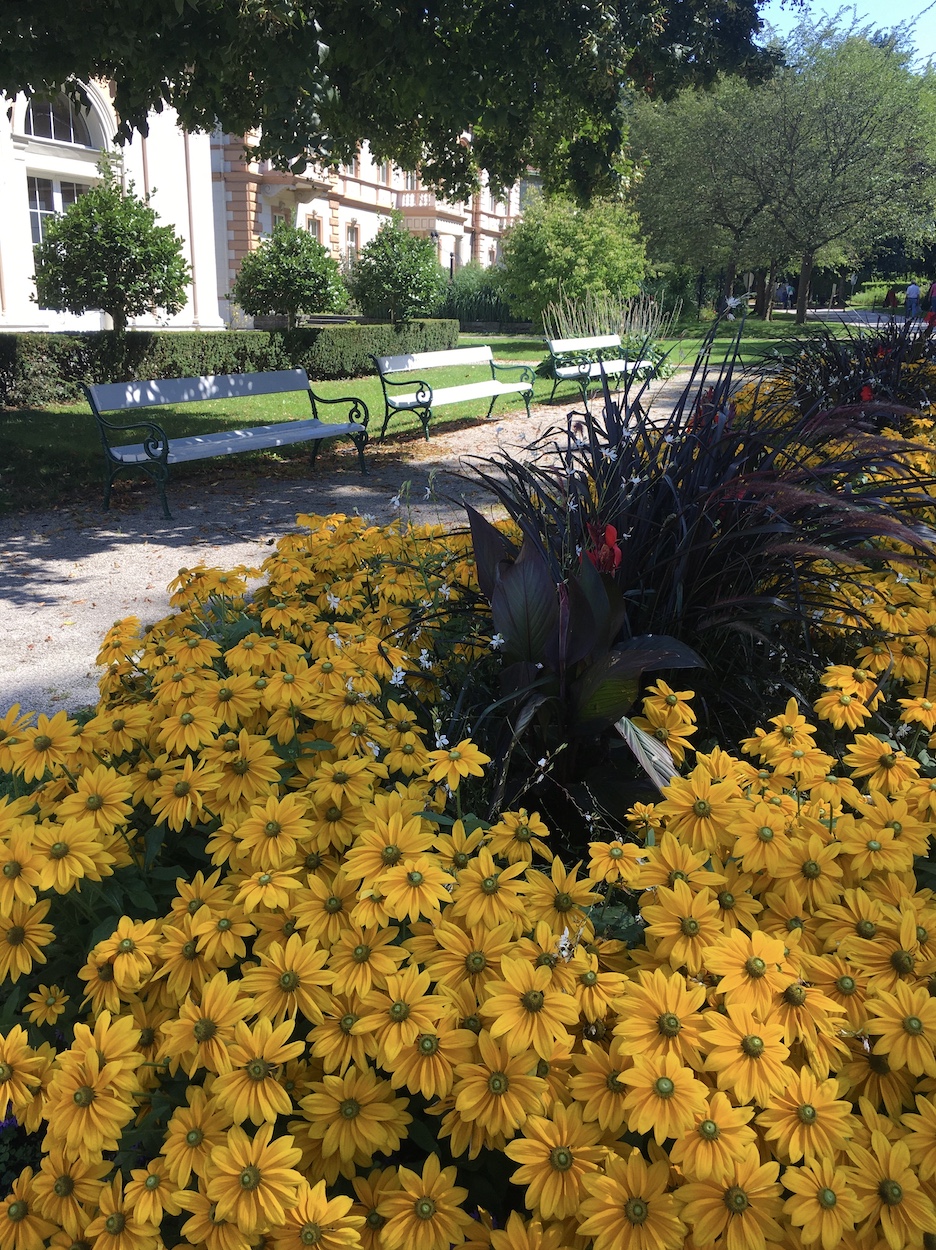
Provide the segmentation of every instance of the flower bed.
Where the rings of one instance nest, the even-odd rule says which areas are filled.
[[[644,728],[692,757],[659,801],[631,806],[628,837],[591,840],[588,868],[563,864],[538,813],[518,806],[481,821],[488,756],[470,739],[443,741],[462,689],[497,658],[481,641],[491,625],[477,595],[467,538],[333,518],[302,518],[310,532],[286,536],[264,565],[265,585],[247,601],[244,571],[184,570],[174,586],[175,614],[139,636],[138,621],[119,622],[104,640],[102,701],[88,721],[9,714],[0,721],[0,766],[9,782],[0,806],[0,967],[4,996],[0,1073],[25,1165],[0,1208],[3,1247],[144,1250],[163,1244],[235,1250],[252,1246],[443,1250],[454,1244],[508,1250],[877,1245],[903,1250],[936,1233],[936,1007],[930,989],[936,951],[936,906],[912,874],[933,829],[936,787],[928,746],[936,718],[927,678],[936,638],[933,575],[882,572],[872,613],[881,641],[826,671],[813,725],[792,701],[731,754],[717,747],[694,755],[692,695],[657,681],[643,699]]]

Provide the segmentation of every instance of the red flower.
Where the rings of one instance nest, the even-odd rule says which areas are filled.
[[[873,389],[871,385],[866,383],[862,386],[859,397],[861,402],[870,402],[873,398]]]
[[[599,572],[612,573],[622,563],[622,553],[617,541],[617,531],[615,527],[610,525],[605,526],[603,532],[589,522],[587,527],[593,547],[585,552],[588,557]]]

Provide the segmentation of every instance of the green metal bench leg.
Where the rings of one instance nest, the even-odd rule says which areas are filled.
[[[363,435],[351,435],[350,437],[356,448],[361,472],[365,475],[368,473],[364,456],[364,450],[368,441],[368,436],[365,432]]]

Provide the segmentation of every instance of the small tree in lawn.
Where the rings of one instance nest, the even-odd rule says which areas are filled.
[[[148,203],[134,194],[132,183],[125,193],[117,178],[113,162],[105,158],[98,166],[102,181],[79,197],[63,215],[46,219],[43,241],[34,248],[37,301],[41,307],[79,314],[100,308],[111,317],[115,332],[125,331],[129,318],[160,309],[172,315],[185,307],[190,270],[182,254],[183,242],[169,225],[157,225],[158,216]]]
[[[525,208],[523,217],[509,230],[504,241],[503,284],[513,315],[539,322],[547,305],[562,298],[576,303],[588,295],[597,299],[635,296],[646,270],[644,247],[634,210],[620,201],[596,200],[584,208],[569,198],[534,196]]]
[[[396,325],[415,316],[431,314],[442,297],[444,278],[436,257],[435,247],[429,239],[415,236],[404,226],[402,216],[395,212],[390,220],[383,223],[374,239],[362,248],[352,267],[349,285],[352,294],[366,316],[385,319]]]
[[[308,232],[281,221],[256,250],[244,257],[230,296],[250,315],[286,315],[289,329],[295,328],[299,313],[339,312],[347,304],[347,295],[337,262]]]

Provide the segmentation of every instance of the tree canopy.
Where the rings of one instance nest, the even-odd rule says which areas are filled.
[[[830,19],[815,26],[805,20],[784,44],[785,64],[766,83],[754,86],[731,77],[721,81],[710,95],[687,91],[671,101],[636,108],[632,128],[633,156],[647,168],[635,191],[655,260],[724,265],[730,280],[738,263],[763,265],[798,258],[801,276],[797,315],[803,319],[810,274],[817,257],[853,264],[869,254],[878,240],[911,228],[923,205],[932,205],[933,146],[927,119],[928,81],[911,71],[908,55],[898,39]]]
[[[374,238],[363,247],[351,267],[349,286],[364,315],[388,320],[395,325],[419,315],[431,315],[442,298],[444,279],[436,255],[435,246],[430,239],[414,235],[404,226],[401,214],[395,213],[383,223]]]
[[[299,173],[309,159],[328,164],[347,159],[361,140],[368,140],[376,157],[421,170],[425,182],[455,197],[467,192],[482,168],[498,183],[512,183],[529,164],[542,170],[549,189],[566,185],[580,194],[613,190],[622,135],[621,98],[627,88],[664,96],[684,86],[710,82],[720,69],[755,77],[768,74],[775,58],[751,41],[759,29],[758,0],[528,0],[520,4],[484,4],[473,0],[235,0],[98,0],[93,4],[48,0],[41,5],[14,0],[0,7],[0,89],[50,94],[92,78],[114,80],[121,139],[146,129],[147,113],[172,105],[184,126],[198,131],[218,124],[233,134],[258,134],[256,154]]]
[[[103,181],[87,190],[61,215],[46,219],[43,240],[35,249],[35,280],[40,307],[79,314],[100,308],[111,317],[115,331],[124,331],[130,317],[161,310],[173,315],[185,307],[190,271],[182,253],[183,243],[170,225],[157,225],[158,216],[148,203],[134,194],[132,184],[125,194],[118,182],[112,164],[105,160],[99,167]]]
[[[299,313],[330,313],[340,311],[348,302],[337,261],[306,231],[281,221],[257,249],[244,256],[230,296],[250,315],[281,314],[287,316],[289,329],[294,329]]]

